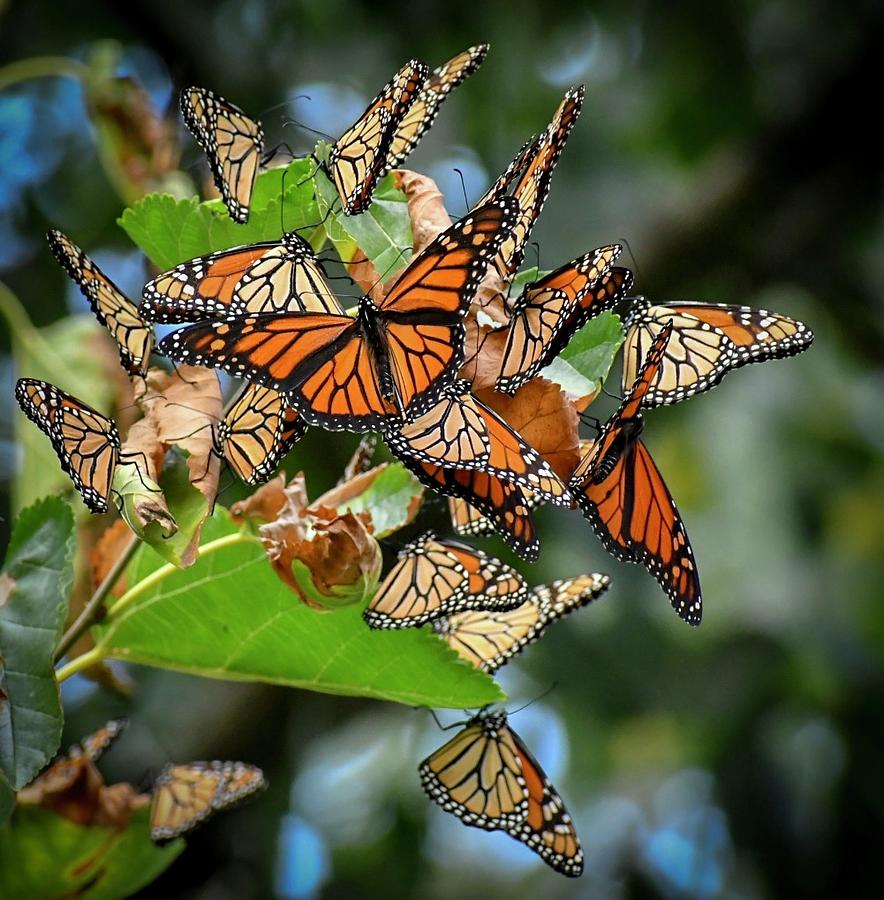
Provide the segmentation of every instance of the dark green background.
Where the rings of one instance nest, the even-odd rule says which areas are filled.
[[[133,726],[103,767],[110,778],[145,782],[167,759],[242,758],[264,766],[272,788],[256,802],[209,825],[145,897],[431,897],[875,896],[884,804],[882,651],[884,646],[881,360],[884,215],[880,138],[875,138],[884,10],[874,2],[606,3],[180,3],[0,4],[0,63],[46,54],[84,56],[99,38],[119,41],[127,72],[141,75],[160,98],[190,81],[213,88],[262,118],[269,138],[309,151],[313,136],[282,121],[293,110],[274,106],[303,91],[364,102],[411,55],[436,64],[473,42],[493,43],[485,67],[452,97],[409,165],[439,177],[455,214],[465,206],[451,166],[465,167],[470,201],[501,171],[524,139],[544,125],[568,84],[586,82],[588,102],[558,168],[537,237],[541,265],[550,268],[603,242],[628,239],[639,290],[654,299],[705,298],[770,308],[805,320],[817,337],[807,355],[737,372],[711,394],[647,416],[647,440],[683,513],[702,573],[706,610],[702,629],[687,629],[646,574],[609,559],[582,520],[562,510],[539,513],[544,552],[537,566],[522,568],[534,584],[595,569],[612,574],[615,586],[602,602],[558,627],[502,674],[514,707],[556,686],[512,721],[548,768],[576,820],[587,854],[587,874],[577,883],[555,876],[516,843],[465,828],[423,799],[416,763],[444,738],[425,712],[269,688],[214,683],[137,669],[131,705],[81,683],[65,691],[71,740],[112,714],[129,713]],[[61,226],[134,292],[143,276],[115,219],[123,205],[103,172],[77,88],[43,80],[0,93],[1,276],[40,325],[70,313],[73,294],[42,242],[46,227]],[[344,436],[313,433],[296,452],[290,468],[304,467],[313,495],[335,478],[354,441]],[[15,467],[11,391],[14,374],[7,355],[0,357],[4,517]],[[314,99],[296,106],[303,123],[337,130],[328,107]],[[21,98],[33,120],[29,131],[2,104]],[[183,162],[196,174],[200,155],[188,141]]]

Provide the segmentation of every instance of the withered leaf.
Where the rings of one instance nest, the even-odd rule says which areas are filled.
[[[579,460],[579,419],[575,408],[558,385],[543,378],[537,377],[530,380],[511,396],[489,389],[477,392],[478,398],[500,415],[514,430],[545,459],[560,478],[566,481]]]
[[[445,208],[444,197],[433,179],[419,173],[406,169],[401,169],[393,172],[394,185],[406,194],[408,211],[411,222],[413,253],[418,254],[453,223]]]

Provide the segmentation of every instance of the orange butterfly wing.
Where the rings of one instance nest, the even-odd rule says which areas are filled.
[[[228,318],[218,322],[201,323],[174,333],[161,342],[160,351],[177,360],[219,368],[287,394],[307,422],[332,430],[375,431],[404,414],[418,415],[431,406],[463,359],[463,318],[488,262],[513,221],[513,201],[504,198],[473,212],[446,230],[409,264],[394,287],[378,306],[363,297],[357,318],[315,312]]]
[[[642,402],[658,372],[672,328],[667,324],[655,341],[632,390],[617,413],[606,423],[592,450],[580,463],[572,476],[569,485],[578,504],[600,538],[606,550],[618,559],[641,564],[655,577],[666,592],[679,616],[692,625],[700,624],[702,616],[702,600],[696,564],[681,517],[663,480],[646,447],[639,438],[643,425],[639,412]]]

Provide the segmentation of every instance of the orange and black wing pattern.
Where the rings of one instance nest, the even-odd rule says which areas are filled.
[[[488,830],[514,830],[520,827],[528,815],[530,800],[519,751],[507,726],[505,713],[487,713],[476,716],[453,738],[423,761],[419,767],[422,786],[429,797],[446,811],[454,814],[466,824]]]
[[[537,853],[544,862],[556,871],[569,877],[578,877],[583,873],[584,858],[579,839],[572,820],[560,796],[534,757],[517,734],[510,729],[511,734],[520,762],[529,797],[528,813],[522,823],[508,833]]]
[[[149,281],[144,287],[140,313],[152,322],[179,323],[220,318],[237,315],[307,311],[335,313],[343,312],[325,277],[321,264],[309,244],[295,232],[288,232],[281,240],[241,246],[196,258],[181,264]]]
[[[642,298],[636,298],[624,322],[627,330],[624,352],[623,383],[629,385],[633,383],[650,346],[666,323],[671,323],[673,329],[660,370],[649,388],[643,404],[646,408],[674,403],[715,387],[729,371],[753,363],[796,355],[810,347],[814,333],[801,322],[771,311],[744,306],[683,301],[653,304]]]
[[[536,493],[544,500],[561,505],[570,505],[570,495],[544,459],[487,406],[472,395],[467,382],[454,382],[445,389],[435,407],[413,422],[390,429],[384,435],[385,441],[401,455],[408,455],[431,464],[457,468],[481,468],[486,472]]]
[[[559,795],[533,756],[516,733],[507,724],[506,714],[502,712],[481,712],[467,723],[463,730],[420,764],[419,771],[424,790],[433,801],[468,825],[489,830],[501,830],[525,844],[555,870],[569,877],[578,877],[583,871],[583,853],[572,821]]]
[[[480,202],[510,194],[519,201],[519,216],[511,236],[501,247],[494,260],[494,265],[502,278],[508,282],[521,266],[529,236],[541,212],[549,191],[552,173],[582,108],[585,89],[581,86],[567,91],[547,128],[537,137],[523,147],[503,174]]]
[[[656,339],[633,387],[620,409],[605,424],[589,454],[581,460],[569,483],[574,498],[600,538],[606,550],[618,559],[642,564],[660,583],[680,617],[692,625],[699,625],[702,615],[702,600],[696,563],[683,523],[673,500],[648,450],[639,438],[643,425],[639,412],[650,385],[659,370],[672,327],[666,324]]]
[[[402,68],[369,105],[360,117],[332,146],[325,167],[337,189],[344,211],[348,214],[360,214],[369,206],[374,189],[390,166],[390,150],[398,127],[417,98],[429,74],[428,66],[412,59]]]
[[[397,563],[387,576],[363,614],[365,620],[372,628],[391,628],[416,627],[444,615],[467,609],[510,609],[520,605],[527,595],[527,587],[519,574],[502,562],[460,542],[438,538],[429,531],[401,550]]]
[[[418,460],[403,452],[394,445],[390,445],[391,451],[425,486],[443,495],[464,500],[479,513],[502,538],[512,550],[524,559],[534,561],[539,557],[540,543],[529,505],[521,488],[484,470],[449,468]]]
[[[491,203],[455,223],[412,260],[379,306],[363,297],[357,318],[331,313],[287,313],[234,317],[194,325],[171,334],[160,343],[160,351],[176,360],[216,368],[284,393],[308,423],[332,430],[370,431],[388,427],[391,419],[419,415],[431,406],[463,360],[463,317],[489,260],[513,223],[513,203],[506,199]]]
[[[54,255],[72,280],[77,283],[99,322],[106,327],[118,345],[121,364],[132,375],[145,375],[154,342],[153,328],[145,321],[138,309],[82,250],[58,230],[50,230],[47,234],[47,240]]]
[[[170,764],[165,767],[154,784],[150,813],[150,835],[155,842],[164,843],[191,831],[216,812],[234,805],[249,796],[263,789],[266,785],[262,771],[257,767],[239,762],[199,761],[186,764]]]
[[[296,410],[287,404],[280,393],[270,388],[249,384],[244,387],[232,402],[217,430],[217,451],[241,480],[251,485],[264,482],[274,475],[280,461],[291,448],[306,432],[307,426]]]
[[[198,87],[189,87],[181,91],[180,106],[185,123],[207,156],[214,181],[233,221],[247,223],[252,192],[261,162],[264,138],[260,123],[246,115],[240,108],[209,90]]]
[[[607,575],[591,574],[554,582],[533,588],[524,603],[512,610],[470,610],[439,618],[433,622],[433,628],[464,660],[491,674],[544,634],[549,625],[600,597],[610,587],[610,579]]]
[[[451,91],[477,70],[484,60],[489,48],[489,44],[481,44],[464,50],[431,72],[415,100],[397,126],[388,156],[388,168],[396,168],[410,155],[421,138],[432,125],[442,103]]]
[[[64,472],[68,475],[87,506],[94,513],[103,513],[107,511],[112,482],[120,451],[120,437],[114,422],[69,394],[46,382],[30,379],[18,379],[15,396],[23,412],[49,437]]]
[[[630,270],[611,267],[620,252],[619,245],[609,245],[597,249],[561,267],[538,281],[528,285],[514,302],[499,374],[496,385],[499,390],[512,394],[552,361],[566,346],[575,333],[590,319],[614,307],[632,285]]]

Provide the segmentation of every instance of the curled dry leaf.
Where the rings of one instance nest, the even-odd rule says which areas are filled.
[[[433,179],[411,170],[403,169],[393,172],[394,185],[406,194],[409,217],[411,221],[413,253],[418,254],[440,234],[452,225],[451,219],[445,208],[444,197]]]
[[[79,825],[101,825],[123,830],[127,825],[132,813],[150,802],[149,795],[139,793],[128,782],[108,786],[94,764],[86,756],[63,757],[54,763],[31,784],[17,793],[17,802],[27,805],[38,805],[51,810]]]
[[[271,563],[281,580],[287,585],[307,604],[318,610],[360,601],[376,583],[381,567],[381,549],[371,533],[371,518],[368,512],[339,514],[332,506],[317,506],[309,509],[303,473],[299,473],[283,490],[285,501],[275,519],[260,527],[261,537]]]
[[[494,410],[530,445],[539,452],[560,478],[565,482],[579,461],[578,413],[559,385],[537,376],[529,381],[511,396],[489,389],[475,392],[479,399]]]
[[[135,515],[142,528],[151,522],[160,522],[167,534],[174,533],[177,527],[161,492],[148,488],[140,492],[135,484],[136,477],[143,483],[145,473],[152,483],[158,483],[165,454],[170,448],[177,447],[185,454],[189,481],[203,496],[206,502],[205,517],[211,513],[217,495],[220,461],[214,451],[213,430],[222,417],[222,404],[219,381],[215,372],[201,367],[179,366],[175,372],[167,373],[158,369],[151,369],[144,380],[136,386],[136,399],[145,416],[133,425],[123,447],[123,461],[137,470],[129,478],[127,488],[136,494]],[[196,525],[180,557],[180,564],[186,567],[196,561],[202,522]]]
[[[250,496],[233,504],[230,511],[235,522],[239,524],[248,519],[256,519],[268,522],[276,519],[286,502],[286,476],[284,472],[280,472],[277,476],[262,485]]]
[[[313,506],[322,506],[337,508],[343,505],[348,501],[365,492],[368,488],[389,465],[385,463],[352,477],[329,490],[314,502]]]

